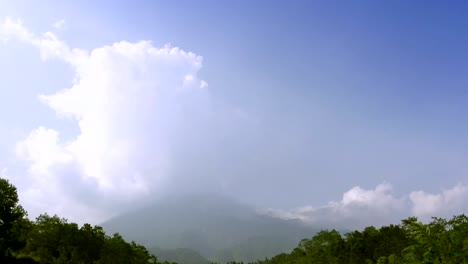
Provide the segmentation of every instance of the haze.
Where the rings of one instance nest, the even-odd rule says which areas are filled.
[[[431,215],[445,217],[466,212],[468,195],[466,184],[468,131],[465,121],[468,111],[468,60],[467,7],[464,3],[432,1],[353,2],[331,1],[116,1],[83,2],[42,1],[40,5],[26,1],[0,1],[0,174],[18,187],[21,203],[32,218],[45,211],[77,222],[98,224],[136,207],[141,207],[163,197],[192,193],[219,193],[253,206],[261,213],[285,219],[298,219],[313,225],[339,224],[348,227],[389,224],[412,214],[427,220]]]

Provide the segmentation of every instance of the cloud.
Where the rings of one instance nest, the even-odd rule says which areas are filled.
[[[279,210],[271,209],[263,212],[273,216],[285,219],[299,219],[307,223],[323,227],[338,228],[360,228],[369,225],[394,223],[400,219],[396,215],[401,216],[405,208],[405,199],[394,197],[392,193],[392,187],[389,183],[385,182],[377,185],[375,189],[367,190],[357,186],[344,193],[340,201],[330,201],[327,205],[320,207],[306,206],[291,210]]]
[[[38,37],[27,30],[23,25],[22,21],[19,19],[6,18],[4,22],[0,27],[0,39],[7,41],[11,39],[15,39],[26,43],[31,44],[39,49],[41,57],[44,60],[55,58],[61,59],[75,67],[78,72],[81,72],[83,67],[85,67],[88,56],[87,51],[78,49],[72,49],[64,42],[58,39],[56,35],[51,32],[47,32]]]
[[[422,191],[415,191],[411,193],[409,197],[413,205],[412,209],[412,213],[415,215],[420,216],[426,219],[432,216],[438,216],[439,214],[448,215],[453,215],[458,214],[462,211],[466,211],[468,208],[466,205],[466,201],[468,201],[468,191],[467,187],[461,184],[459,184],[450,189],[443,189],[440,193],[436,194],[429,193]]]
[[[468,190],[464,185],[459,184],[448,190],[443,190],[437,194],[430,194],[423,191],[416,191],[412,192],[407,196],[395,197],[392,193],[392,187],[389,183],[385,182],[376,186],[376,188],[367,190],[357,186],[344,193],[341,201],[333,201],[322,207],[305,206],[291,210],[285,210],[271,209],[259,211],[260,213],[283,219],[298,219],[307,223],[322,227],[333,228],[362,228],[371,225],[379,226],[398,223],[400,220],[410,216],[416,216],[423,221],[429,221],[432,216],[443,217],[450,217],[456,214],[460,214],[468,209],[464,202],[468,199]]]
[[[30,162],[31,163],[30,170],[32,175],[45,175],[51,166],[58,163],[65,163],[70,162],[73,158],[71,154],[66,151],[63,147],[58,145],[59,135],[57,131],[51,129],[47,129],[43,127],[40,127],[31,132],[29,136],[23,141],[17,144],[16,148],[16,152],[19,157]]]
[[[53,23],[52,27],[58,30],[62,30],[65,29],[66,23],[65,19],[60,19],[62,20],[59,20]]]
[[[158,192],[170,173],[172,151],[178,147],[170,142],[184,142],[184,138],[189,137],[192,122],[202,122],[203,116],[209,114],[209,93],[206,82],[198,78],[197,74],[202,66],[202,57],[172,46],[155,47],[148,41],[133,43],[123,41],[89,51],[73,49],[50,32],[37,36],[29,32],[20,21],[7,18],[0,29],[0,36],[6,39],[15,39],[37,46],[43,59],[57,58],[67,63],[76,71],[72,86],[49,95],[38,95],[40,100],[60,115],[77,121],[80,132],[71,142],[62,142],[59,131],[43,127],[36,128],[25,140],[17,143],[17,156],[29,164],[28,177],[24,184],[23,193],[28,208],[34,208],[33,216],[46,210],[66,216],[76,221],[101,220]],[[83,219],[83,214],[91,217]]]
[[[9,168],[5,167],[0,171],[0,177],[6,179],[8,179],[8,169]]]
[[[22,22],[20,19],[13,20],[13,19],[7,17],[3,23],[0,27],[0,36],[2,40],[6,41],[10,39],[11,38],[15,38],[21,41],[30,41],[33,37],[31,33],[25,28],[23,27]]]
[[[373,209],[378,210],[385,211],[389,209],[397,209],[402,207],[402,203],[401,199],[396,198],[391,194],[392,186],[387,182],[380,184],[373,190],[365,190],[358,186],[355,187],[343,194],[342,200],[338,203],[332,203],[333,206],[345,208],[352,206],[359,207],[369,207]]]

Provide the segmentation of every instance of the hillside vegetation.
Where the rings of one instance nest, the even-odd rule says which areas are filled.
[[[403,220],[400,225],[384,226],[378,229],[370,226],[361,231],[350,232],[343,235],[335,230],[322,230],[310,239],[303,239],[291,253],[282,253],[270,259],[251,263],[260,264],[283,264],[287,263],[304,264],[430,264],[459,264],[468,263],[468,216],[460,215],[448,220],[440,218],[434,218],[429,224],[423,224],[414,217]]]
[[[19,200],[15,186],[11,185],[7,180],[0,178],[0,263],[21,263],[82,264],[87,263],[106,264],[110,263],[117,264],[126,264],[130,263],[143,264],[160,264],[155,256],[150,254],[146,248],[134,242],[127,242],[117,233],[111,236],[106,235],[102,227],[85,224],[80,227],[75,223],[69,223],[66,219],[45,214],[39,216],[33,221],[29,220],[25,210],[18,204]]]

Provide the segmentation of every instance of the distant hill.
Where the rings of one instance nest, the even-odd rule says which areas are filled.
[[[163,262],[165,261],[170,262],[174,262],[180,264],[210,264],[211,262],[207,259],[202,256],[197,252],[191,249],[184,248],[174,249],[168,249],[152,248],[148,248],[149,252],[157,256],[159,262]]]
[[[246,262],[273,256],[280,253],[292,250],[302,238],[311,238],[318,230],[305,226],[300,221],[284,220],[257,214],[253,208],[219,195],[191,195],[178,197],[163,199],[151,206],[133,211],[114,218],[102,224],[105,230],[111,233],[118,232],[126,238],[145,245],[150,248],[154,247],[168,249],[178,249],[182,248],[194,250],[210,261],[224,262],[236,260]]]

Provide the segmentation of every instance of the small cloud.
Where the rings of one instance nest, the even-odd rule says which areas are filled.
[[[8,168],[6,167],[4,168],[0,171],[0,178],[5,178],[3,179],[7,178]]]
[[[47,32],[43,34],[40,37],[33,34],[26,29],[20,19],[15,20],[7,17],[1,25],[0,23],[0,39],[7,40],[11,38],[30,44],[38,48],[42,59],[44,60],[52,58],[58,58],[67,62],[76,67],[83,66],[88,56],[87,51],[76,49],[70,49],[66,43],[57,38],[57,36],[51,32]],[[77,70],[81,73],[81,68]]]
[[[7,41],[11,38],[15,38],[21,41],[29,41],[31,40],[33,36],[32,35],[27,29],[23,27],[22,20],[18,19],[15,20],[9,17],[7,17],[0,26],[0,37],[3,41]]]
[[[422,191],[415,191],[410,194],[410,199],[412,203],[412,214],[428,219],[432,216],[438,216],[439,214],[450,215],[457,214],[462,210],[467,208],[465,203],[468,199],[468,190],[463,184],[459,184],[450,189],[444,189],[439,193],[435,194]]]
[[[62,20],[57,21],[52,25],[53,27],[54,28],[58,30],[64,30],[66,26],[66,22],[65,19],[60,19]]]
[[[441,217],[450,217],[457,214],[465,213],[468,208],[465,203],[468,199],[468,188],[460,183],[452,188],[443,190],[439,193],[429,193],[422,191],[413,191],[407,196],[395,197],[392,193],[392,186],[385,182],[376,186],[376,188],[367,190],[357,186],[344,193],[341,201],[331,201],[327,205],[320,207],[306,206],[290,210],[269,209],[258,212],[282,219],[297,219],[307,223],[322,227],[337,228],[362,228],[369,225],[375,225],[396,224],[402,219],[412,216],[416,216],[423,221],[429,221],[432,216]]]
[[[297,219],[307,223],[317,225],[322,227],[355,228],[361,228],[370,225],[378,225],[389,224],[400,219],[393,217],[396,215],[400,216],[404,210],[405,206],[404,198],[398,198],[392,195],[392,187],[389,183],[385,182],[377,185],[375,189],[366,189],[356,186],[344,193],[341,201],[331,201],[326,205],[321,207],[305,206],[290,210],[280,210],[270,209],[263,212],[272,216],[284,219]]]

